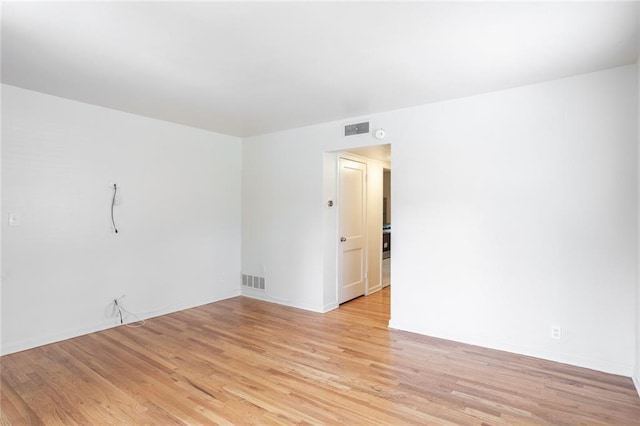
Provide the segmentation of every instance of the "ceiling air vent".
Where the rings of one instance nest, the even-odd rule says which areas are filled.
[[[357,123],[353,124],[345,125],[344,130],[344,136],[349,136],[358,134],[369,133],[369,122],[360,122],[362,123]]]

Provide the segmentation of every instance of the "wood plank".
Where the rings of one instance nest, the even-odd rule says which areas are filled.
[[[388,329],[390,288],[356,299],[325,315],[239,297],[149,320],[143,328],[120,327],[1,357],[0,424],[39,424],[357,424],[378,425],[403,424],[472,425],[565,425],[640,424],[640,400],[630,379],[563,364]]]

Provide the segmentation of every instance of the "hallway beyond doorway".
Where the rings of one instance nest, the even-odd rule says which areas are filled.
[[[387,259],[383,259],[382,264],[382,284],[383,288],[385,288],[389,286],[391,282],[390,274],[391,264],[390,266],[391,260],[392,259],[388,258]]]

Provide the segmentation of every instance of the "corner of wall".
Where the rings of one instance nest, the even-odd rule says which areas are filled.
[[[637,228],[636,231],[636,296],[636,342],[635,367],[634,376],[632,377],[636,390],[640,397],[640,59],[636,64],[636,82],[637,104],[637,133],[636,178],[637,185],[636,214],[638,219],[636,223]],[[640,40],[638,40],[638,52],[640,52]],[[639,9],[638,19],[640,23],[640,7]]]
[[[636,160],[636,182],[637,186],[636,191],[637,196],[636,201],[636,214],[637,218],[636,227],[636,301],[636,326],[635,365],[634,374],[632,378],[638,395],[640,396],[640,58],[636,63],[636,93],[637,97],[636,104],[637,129]],[[639,33],[636,41],[637,53],[640,53],[640,35]],[[640,23],[640,7],[637,6],[637,13],[638,23]]]

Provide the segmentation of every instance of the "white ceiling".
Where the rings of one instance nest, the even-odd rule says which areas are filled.
[[[304,2],[284,3],[78,2],[2,3],[2,82],[62,97],[238,136],[254,135],[556,79],[637,62],[638,8],[637,2],[493,3]]]

